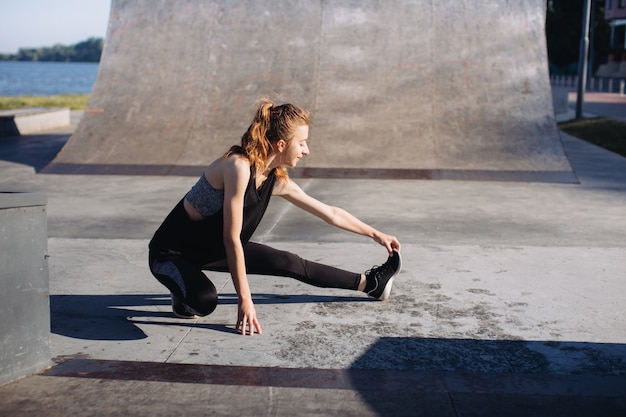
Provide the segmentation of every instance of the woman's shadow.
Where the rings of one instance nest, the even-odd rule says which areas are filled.
[[[109,295],[50,295],[51,333],[78,339],[91,340],[107,340],[118,341],[143,339],[148,337],[137,325],[141,324],[194,327],[230,333],[236,333],[233,325],[216,324],[176,318],[170,310],[171,300],[169,294],[113,294]],[[326,303],[331,302],[355,302],[370,301],[366,298],[313,295],[295,295],[253,294],[254,304]],[[236,294],[219,294],[219,305],[232,305],[237,303]],[[155,311],[153,306],[163,306],[162,311]]]

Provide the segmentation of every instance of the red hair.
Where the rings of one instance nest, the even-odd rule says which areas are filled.
[[[288,144],[293,137],[296,128],[303,125],[309,125],[309,112],[291,104],[276,105],[268,99],[262,99],[251,124],[241,139],[241,145],[233,145],[225,155],[227,157],[233,154],[239,154],[244,156],[255,165],[257,172],[263,171],[266,167],[268,159],[278,141],[283,140]],[[279,166],[276,170],[276,177],[283,180],[288,178],[287,169]]]

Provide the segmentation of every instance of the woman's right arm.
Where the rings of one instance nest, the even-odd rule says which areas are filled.
[[[238,297],[238,315],[236,329],[245,335],[247,326],[251,336],[255,331],[261,334],[261,328],[258,322],[247,277],[244,252],[240,237],[243,221],[244,196],[250,176],[250,166],[247,160],[237,157],[232,157],[223,163],[224,193],[224,231],[223,238],[230,272]]]

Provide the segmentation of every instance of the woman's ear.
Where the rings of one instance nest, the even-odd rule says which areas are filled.
[[[282,139],[281,139],[276,142],[276,149],[278,153],[282,152],[286,149],[287,145],[286,141]]]

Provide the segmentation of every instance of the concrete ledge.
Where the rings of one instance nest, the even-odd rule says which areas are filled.
[[[50,366],[50,311],[47,251],[47,238],[46,195],[41,193],[0,193],[0,266],[0,283],[0,314],[3,318],[0,324],[0,384],[32,374]]]
[[[23,207],[40,206],[45,206],[47,202],[47,195],[43,193],[31,193],[9,192],[0,192],[0,210],[3,209]]]
[[[20,109],[0,111],[0,137],[16,136],[36,133],[51,129],[68,126],[70,125],[70,112],[69,108],[27,108],[25,109]]]

